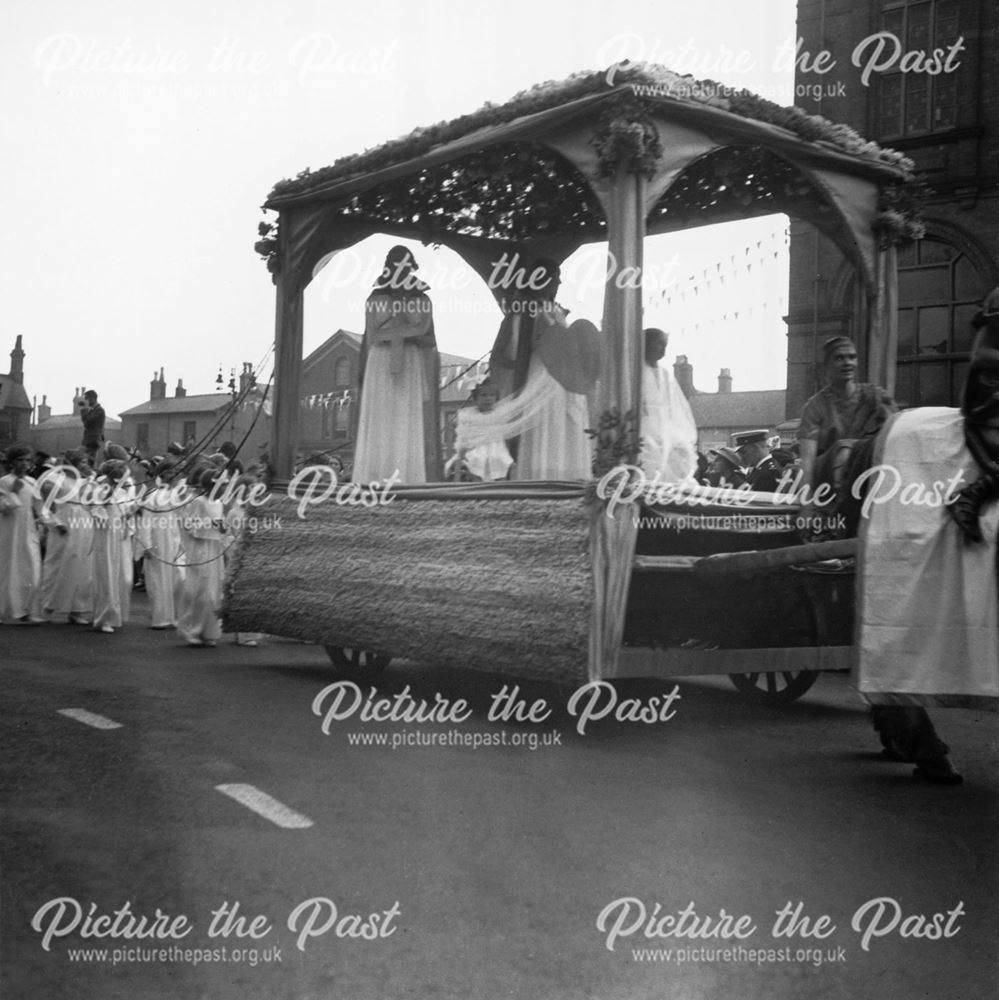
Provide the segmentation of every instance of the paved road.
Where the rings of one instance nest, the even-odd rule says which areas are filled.
[[[0,989],[3,1000],[66,998],[477,998],[641,1000],[676,998],[923,997],[934,1000],[996,996],[999,715],[962,711],[937,714],[967,781],[961,789],[920,786],[905,767],[880,761],[866,718],[843,675],[826,675],[800,703],[777,709],[750,704],[721,680],[683,681],[672,719],[654,723],[597,721],[578,734],[562,688],[521,684],[519,694],[528,705],[543,698],[553,714],[539,723],[486,719],[503,678],[409,664],[393,665],[378,684],[379,696],[405,708],[403,695],[455,714],[466,699],[470,717],[456,722],[363,722],[345,696],[326,734],[312,702],[335,678],[320,648],[280,640],[247,648],[187,649],[172,636],[133,625],[113,636],[52,624],[0,630],[0,690],[3,698]],[[647,704],[672,688],[664,682],[629,682],[619,693]],[[772,933],[778,910],[809,919],[787,937]],[[451,745],[351,745],[383,736],[398,743],[435,739]],[[221,785],[271,809],[264,816],[219,790]],[[59,713],[78,708],[100,718]],[[457,740],[497,743],[474,748]]]

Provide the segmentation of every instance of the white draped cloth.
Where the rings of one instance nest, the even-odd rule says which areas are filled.
[[[977,479],[980,473],[965,444],[962,414],[956,408],[918,408],[900,413],[883,429],[882,481],[871,480],[882,503],[872,503],[861,527],[861,557],[858,569],[858,689],[872,703],[953,703],[964,698],[999,697],[999,587],[997,583],[997,537],[999,533],[999,503],[988,504],[981,513],[982,543],[966,544],[961,532],[939,503],[932,505],[925,500],[943,495],[956,473],[962,472],[965,485]]]
[[[658,474],[660,482],[682,482],[693,477],[697,464],[696,442],[697,428],[688,402],[674,376],[667,369],[645,363],[642,368],[642,407],[640,464],[649,480]]]
[[[15,491],[14,486],[17,479],[12,473],[0,478],[0,620],[20,619],[28,616],[40,618],[41,606],[40,577],[41,573],[41,552],[35,517],[38,504],[33,495],[35,481],[29,476],[22,477],[20,488]]]
[[[527,381],[519,393],[501,399],[491,411],[484,413],[470,410],[457,427],[456,446],[459,450],[489,445],[496,441],[521,436],[515,476],[519,480],[569,480],[588,479],[591,475],[591,445],[585,432],[589,424],[587,400],[584,395],[569,392],[548,371],[536,352],[531,358]]]
[[[494,438],[493,440],[479,444],[469,449],[461,458],[470,474],[483,481],[488,482],[506,479],[513,459],[503,438]],[[460,440],[467,434],[463,428],[470,420],[474,420],[479,411],[471,408],[467,408],[459,411],[457,415],[456,440]]]

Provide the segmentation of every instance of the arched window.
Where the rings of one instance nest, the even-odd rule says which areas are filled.
[[[334,368],[334,387],[340,389],[351,387],[351,363],[349,358],[345,357],[341,357],[336,362]]]
[[[898,261],[899,329],[895,399],[903,406],[958,405],[968,365],[968,357],[973,336],[970,322],[987,290],[985,280],[969,257],[954,246],[937,239],[927,238],[900,249]]]

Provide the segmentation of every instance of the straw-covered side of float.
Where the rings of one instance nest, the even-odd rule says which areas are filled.
[[[586,679],[588,631],[594,591],[589,556],[589,509],[584,500],[407,500],[399,497],[370,508],[316,505],[300,520],[294,500],[276,497],[268,509],[268,526],[243,535],[227,585],[226,621],[228,629],[290,635],[327,645],[462,667],[473,666],[510,675],[577,685]]]

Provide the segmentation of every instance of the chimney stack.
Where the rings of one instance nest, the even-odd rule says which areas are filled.
[[[36,422],[40,424],[46,420],[51,416],[51,408],[47,403],[47,395],[43,395],[42,402],[38,405]]]
[[[11,361],[10,371],[9,373],[13,381],[17,384],[23,384],[24,379],[23,364],[25,353],[22,348],[22,335],[17,335],[14,350],[10,353]]]
[[[721,368],[718,378],[718,393],[732,393],[732,378],[730,369],[726,368]]]
[[[239,377],[239,393],[242,395],[249,391],[250,387],[255,384],[255,376],[253,371],[251,362],[243,362],[242,366],[242,370]]]
[[[162,400],[166,398],[166,385],[162,366],[158,375],[154,372],[153,380],[150,383],[150,401]]]
[[[175,398],[181,398],[186,397],[187,392],[183,385],[182,380],[178,378],[178,382],[175,391]]]
[[[687,355],[677,355],[673,368],[675,377],[685,397],[689,398],[696,393],[693,383],[693,366],[689,363]]]

